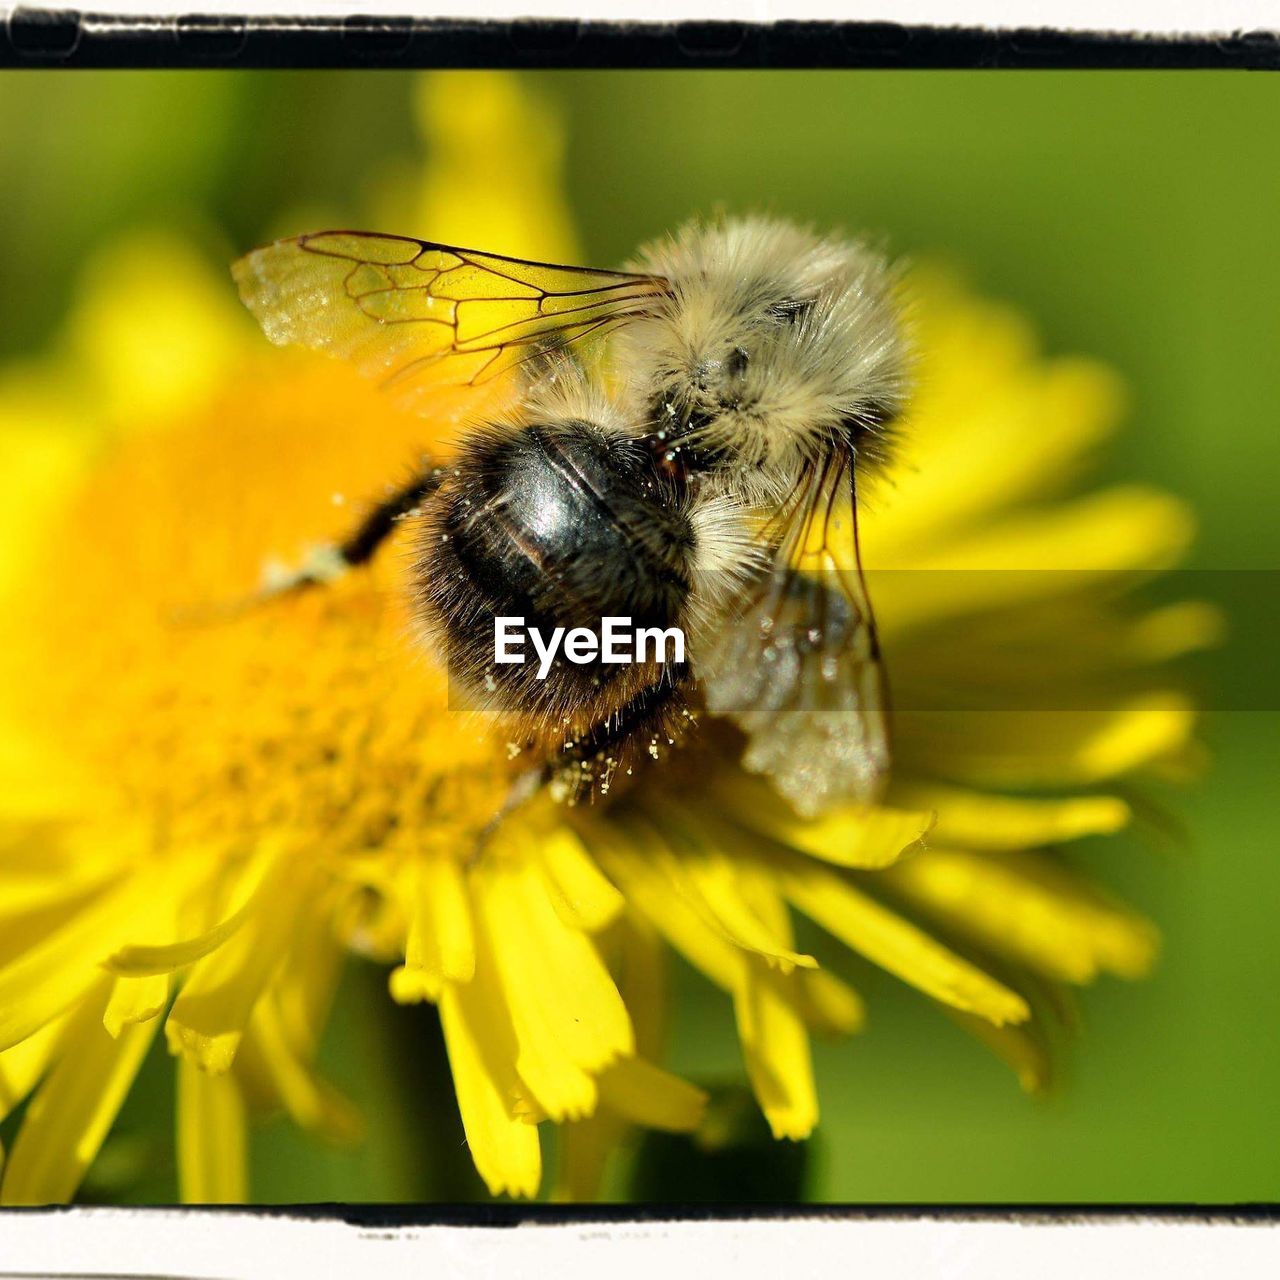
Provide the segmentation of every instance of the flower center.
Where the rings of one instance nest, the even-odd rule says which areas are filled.
[[[2,692],[26,730],[112,795],[119,811],[150,826],[155,851],[200,843],[237,844],[274,834],[336,854],[378,851],[427,832],[451,835],[464,855],[469,836],[497,809],[508,783],[506,752],[482,724],[448,708],[444,675],[414,640],[402,585],[404,558],[392,544],[373,566],[330,586],[244,608],[270,560],[298,561],[312,545],[338,537],[420,455],[423,425],[399,418],[344,370],[308,361],[304,371],[248,376],[205,412],[162,433],[121,441],[53,528],[12,623],[13,687]]]

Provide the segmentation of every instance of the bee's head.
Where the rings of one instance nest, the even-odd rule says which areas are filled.
[[[687,227],[670,240],[644,250],[640,268],[668,278],[672,293],[654,315],[635,322],[624,335],[638,394],[643,397],[655,442],[665,449],[683,451],[696,469],[732,469],[763,491],[786,491],[804,465],[838,442],[854,444],[895,415],[905,388],[905,350],[892,297],[892,278],[883,259],[863,246],[822,238],[786,223],[759,218]]]

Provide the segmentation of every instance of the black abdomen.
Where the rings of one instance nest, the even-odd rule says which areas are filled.
[[[583,421],[558,421],[477,433],[467,444],[454,473],[425,518],[416,569],[420,600],[449,666],[450,679],[491,709],[529,716],[552,739],[570,740],[591,730],[665,674],[651,665],[570,662],[561,649],[545,679],[538,679],[538,658],[526,640],[524,664],[495,663],[496,617],[520,617],[548,638],[555,628],[585,627],[598,635],[603,617],[629,617],[634,628],[679,626],[688,600],[694,537],[674,490],[653,470],[650,453],[634,440]]]

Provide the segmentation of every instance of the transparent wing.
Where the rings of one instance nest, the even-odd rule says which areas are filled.
[[[772,568],[761,576],[739,612],[722,625],[698,665],[710,712],[733,719],[747,734],[744,767],[766,775],[803,816],[815,816],[840,803],[867,803],[879,796],[889,765],[888,693],[871,607],[858,557],[853,463],[835,461],[815,472],[765,534],[777,549]]]
[[[273,343],[301,345],[353,361],[362,373],[380,382],[409,408],[427,408],[423,393],[441,386],[475,386],[493,379],[535,355],[569,345],[649,309],[669,288],[662,278],[525,261],[398,236],[352,231],[326,231],[278,241],[242,257],[232,268],[242,298]]]

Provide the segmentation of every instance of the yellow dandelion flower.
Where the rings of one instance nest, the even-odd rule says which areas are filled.
[[[1145,973],[1157,949],[1152,925],[1071,871],[1051,847],[1127,823],[1120,781],[1184,753],[1194,724],[1187,700],[1152,676],[1154,665],[1210,637],[1214,619],[1187,605],[1137,617],[1117,614],[1094,589],[1173,562],[1191,534],[1188,514],[1166,495],[1127,488],[1067,499],[1048,496],[1118,421],[1123,400],[1112,374],[1092,361],[1045,359],[1024,319],[943,277],[919,276],[922,376],[903,455],[865,518],[864,541],[897,699],[893,786],[881,806],[804,820],[738,765],[711,728],[683,766],[654,767],[611,803],[567,809],[544,797],[512,814],[473,864],[478,833],[505,796],[512,768],[502,736],[449,710],[444,674],[411,637],[402,532],[369,566],[319,590],[210,619],[199,606],[242,598],[274,560],[296,564],[439,441],[339,365],[226,337],[216,297],[191,330],[211,334],[203,365],[221,376],[165,385],[152,431],[117,433],[88,461],[60,443],[29,453],[22,539],[6,545],[0,689],[0,1116],[30,1098],[0,1178],[4,1203],[48,1202],[73,1196],[160,1028],[178,1071],[176,1134],[181,1195],[196,1202],[245,1198],[246,1113],[275,1106],[312,1132],[355,1137],[359,1115],[311,1067],[344,952],[383,959],[394,1000],[437,1004],[471,1157],[492,1193],[531,1196],[543,1185],[540,1125],[566,1126],[559,1195],[591,1195],[605,1158],[629,1125],[696,1130],[705,1097],[661,1066],[665,955],[678,951],[733,1002],[746,1075],[776,1137],[803,1139],[819,1120],[808,1035],[852,1033],[864,1017],[860,996],[797,941],[796,914],[930,997],[1011,1062],[1029,1090],[1047,1079],[1046,1025],[1062,985]],[[525,168],[512,81],[490,81],[491,147],[509,146]],[[115,260],[160,292],[169,259],[155,246]],[[130,341],[105,292],[95,295],[103,341]],[[559,204],[544,222],[549,238],[568,234]],[[1048,707],[1043,690],[1062,688],[1074,699]]]

